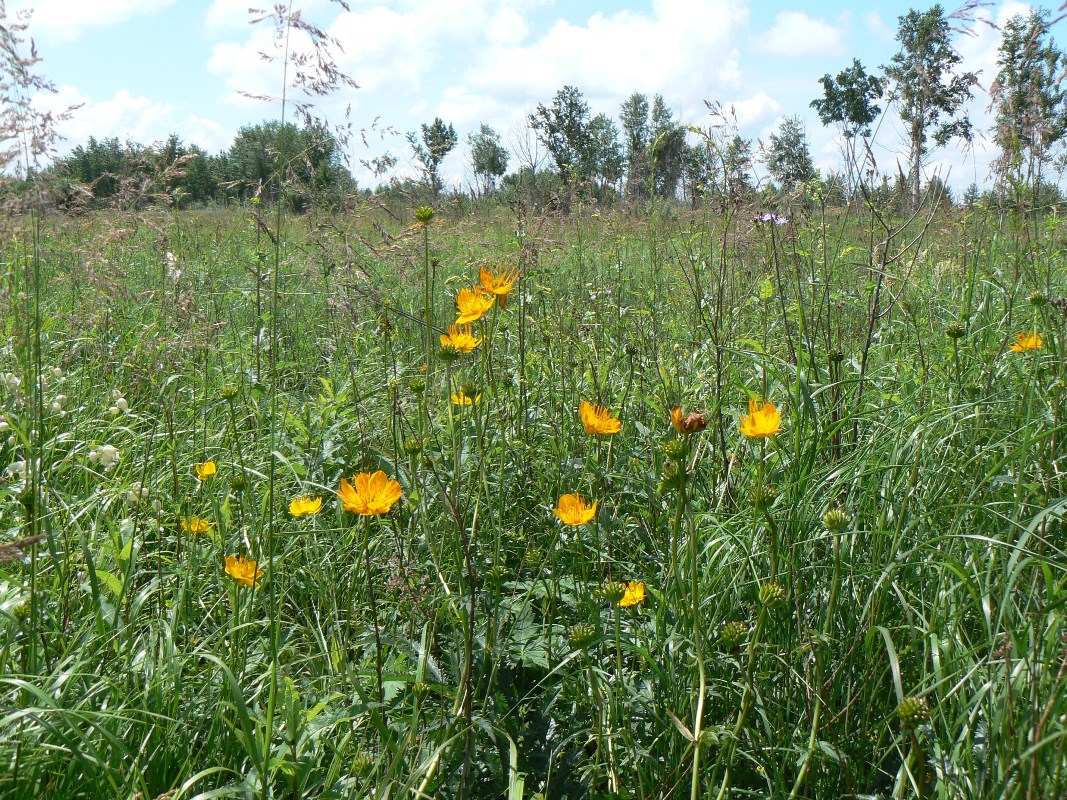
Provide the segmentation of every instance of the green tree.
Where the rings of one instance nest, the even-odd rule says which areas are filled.
[[[624,160],[619,139],[619,132],[614,122],[604,113],[594,116],[588,126],[588,139],[583,168],[583,174],[599,183],[599,187],[614,187],[622,178]]]
[[[791,116],[783,119],[776,132],[771,134],[769,141],[770,146],[767,164],[771,175],[783,189],[792,190],[797,183],[805,183],[811,179],[815,173],[803,120],[798,116]]]
[[[421,124],[421,142],[415,132],[408,133],[407,139],[421,165],[430,187],[435,195],[439,193],[442,187],[439,173],[441,162],[456,145],[458,141],[457,134],[451,124],[446,125],[440,117],[436,117],[430,125]]]
[[[673,113],[661,95],[657,94],[653,97],[650,115],[650,160],[652,168],[654,190],[658,196],[669,199],[675,197],[678,185],[682,175],[686,153],[686,144],[685,129],[674,120]]]
[[[1048,12],[1030,12],[1028,17],[1017,15],[1006,22],[998,55],[999,72],[989,88],[996,112],[993,137],[1002,152],[997,164],[998,172],[1019,185],[1037,186],[1041,182],[1043,168],[1048,161],[1050,149],[1067,135],[1067,86],[1061,78],[1065,65],[1065,56],[1048,37],[1049,17]]]
[[[835,125],[841,130],[847,183],[850,188],[854,185],[856,176],[863,173],[857,155],[857,139],[865,140],[871,135],[871,126],[882,111],[876,102],[883,95],[883,87],[878,78],[869,74],[858,59],[853,59],[852,66],[840,71],[835,78],[826,73],[820,80],[823,88],[823,97],[810,102],[810,106],[816,110],[824,126]],[[865,162],[869,148],[864,146],[862,158]]]
[[[344,164],[338,141],[324,128],[317,126],[298,128],[293,124],[270,121],[258,125],[241,127],[224,159],[214,163],[226,188],[242,201],[257,196],[276,203],[282,196],[293,210],[302,211],[313,205],[340,205],[356,186]]]
[[[631,199],[648,196],[650,187],[649,154],[651,131],[649,120],[650,107],[646,95],[634,92],[620,107],[620,117],[626,166],[626,195]]]
[[[567,187],[572,187],[575,176],[580,178],[590,140],[589,124],[590,110],[580,90],[568,84],[558,91],[550,105],[538,104],[537,108],[529,117],[529,123],[548,151]]]
[[[478,132],[468,135],[472,166],[476,179],[480,180],[483,194],[487,194],[493,190],[497,180],[505,174],[509,159],[508,151],[502,146],[499,134],[490,126],[482,123]]]
[[[901,118],[905,124],[911,169],[910,177],[912,201],[916,206],[920,199],[921,165],[929,150],[930,140],[937,147],[942,147],[955,137],[970,142],[972,138],[972,125],[963,108],[964,102],[972,97],[972,88],[977,82],[977,76],[970,72],[957,74],[956,70],[962,59],[949,40],[950,24],[941,6],[935,5],[925,13],[912,10],[900,17],[897,37],[902,47],[884,69],[893,86],[890,98],[896,101]]]
[[[726,193],[731,197],[736,198],[749,193],[753,190],[753,184],[751,171],[753,163],[752,156],[752,140],[744,139],[739,135],[735,135],[727,144],[722,153],[723,175]]]

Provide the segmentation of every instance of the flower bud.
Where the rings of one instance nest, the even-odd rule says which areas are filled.
[[[930,719],[931,711],[928,703],[925,698],[914,696],[907,696],[899,704],[896,710],[896,715],[903,725],[907,727],[922,724]]]
[[[759,597],[761,604],[770,609],[780,605],[785,602],[787,595],[785,588],[777,581],[769,581],[762,584],[759,589]]]
[[[415,215],[417,222],[423,225],[427,225],[433,218],[435,213],[433,208],[430,206],[420,206],[415,210]]]
[[[590,625],[582,623],[571,627],[568,633],[568,643],[573,650],[583,650],[589,647],[596,639],[596,630]]]
[[[842,509],[838,508],[830,508],[822,517],[822,524],[828,532],[835,533],[841,532],[851,519],[851,515]]]
[[[617,581],[611,581],[603,585],[596,593],[600,599],[612,605],[618,604],[624,597],[626,593],[626,587],[624,583]]]
[[[731,621],[724,624],[720,631],[720,639],[726,648],[732,650],[740,644],[748,633],[748,627],[743,622],[737,621]]]

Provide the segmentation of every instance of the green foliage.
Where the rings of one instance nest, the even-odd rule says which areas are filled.
[[[940,148],[956,137],[968,142],[972,139],[972,126],[968,116],[962,110],[964,102],[972,97],[972,88],[978,82],[975,73],[957,73],[956,68],[963,59],[950,43],[951,26],[942,7],[936,4],[926,12],[911,11],[900,17],[897,38],[902,48],[884,68],[888,79],[892,82],[891,98],[896,102],[900,116],[906,126],[906,138],[911,155],[912,202],[918,204],[922,162],[928,151],[928,141]]]
[[[806,183],[814,177],[815,169],[812,161],[806,133],[802,119],[798,116],[785,117],[779,125],[778,130],[770,135],[770,145],[767,163],[770,173],[783,189],[791,190],[799,183]]]
[[[508,151],[502,146],[499,135],[492,127],[483,123],[478,133],[469,134],[468,141],[471,153],[470,154],[474,175],[482,181],[482,192],[488,194],[495,186],[496,181],[506,173],[509,157]]]
[[[823,85],[824,97],[811,101],[810,106],[815,109],[824,125],[838,124],[847,138],[870,135],[871,126],[882,111],[875,101],[882,97],[883,89],[880,80],[875,76],[868,74],[858,59],[853,59],[852,66],[838,73],[835,78],[826,73],[819,81]]]
[[[1067,135],[1067,92],[1061,80],[1066,57],[1049,36],[1049,13],[1033,11],[1026,17],[1015,15],[1004,26],[997,62],[999,70],[990,87],[990,94],[996,109],[993,137],[1002,152],[997,166],[1003,180],[1014,184],[1017,193],[1023,193],[1042,181],[1042,171],[1050,159],[1050,150]]]
[[[458,142],[457,134],[451,124],[446,125],[440,117],[436,117],[430,125],[422,124],[421,142],[415,132],[408,132],[407,139],[421,165],[430,189],[435,195],[440,193],[442,186],[439,173],[441,162],[454,148]]]

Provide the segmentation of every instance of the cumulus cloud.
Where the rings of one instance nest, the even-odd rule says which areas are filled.
[[[813,18],[802,12],[796,11],[782,11],[777,14],[774,25],[768,30],[760,34],[756,40],[756,49],[762,52],[789,57],[818,55],[823,56],[844,54],[845,50],[843,43],[844,31],[842,27],[836,26],[821,18]]]
[[[78,0],[15,0],[7,4],[9,13],[31,10],[29,33],[33,36],[48,36],[63,40],[75,39],[91,27],[102,27],[125,21],[133,16],[154,13],[173,4],[174,0]]]
[[[228,147],[233,133],[212,120],[194,115],[181,115],[168,103],[133,95],[125,89],[119,90],[109,99],[95,100],[69,85],[61,85],[55,94],[43,94],[35,97],[35,104],[39,109],[57,112],[76,106],[69,120],[59,124],[58,131],[64,138],[59,147],[61,154],[87,141],[90,136],[98,139],[116,137],[122,141],[130,140],[145,144],[163,140],[172,132],[178,132],[186,143],[196,144],[211,153]]]

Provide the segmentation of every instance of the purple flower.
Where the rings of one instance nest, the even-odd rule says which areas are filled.
[[[756,217],[756,221],[763,222],[771,222],[777,226],[788,224],[788,219],[782,216],[768,212],[764,212]]]

